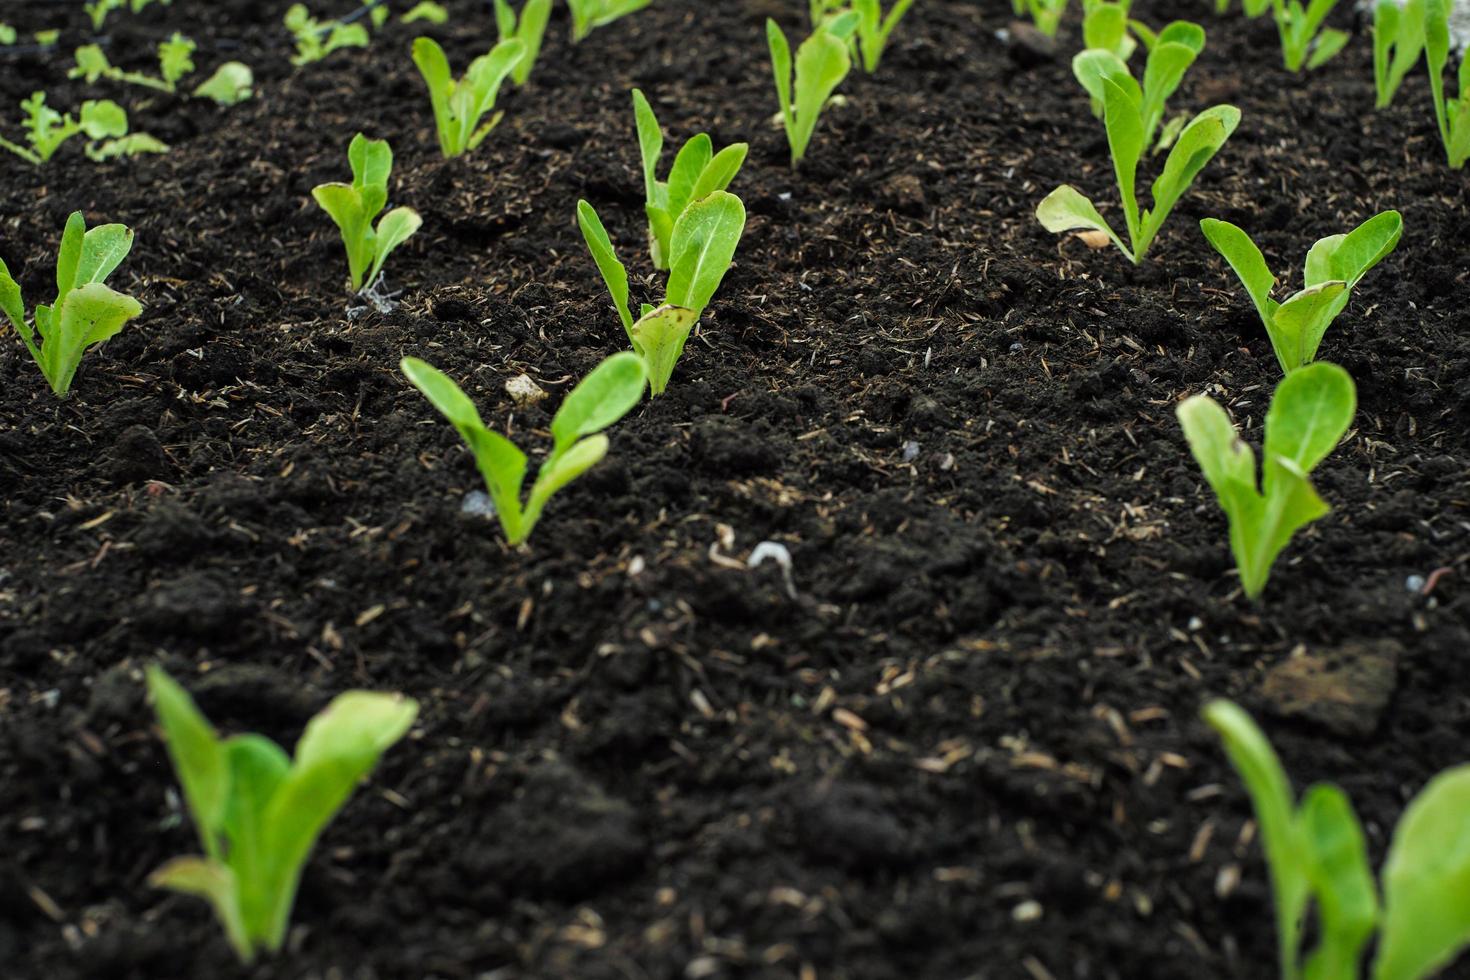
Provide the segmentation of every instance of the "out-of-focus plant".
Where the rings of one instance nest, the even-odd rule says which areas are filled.
[[[296,3],[290,7],[284,17],[284,24],[295,40],[296,52],[291,59],[291,63],[298,67],[317,62],[337,50],[349,47],[367,47],[370,43],[369,32],[364,24],[339,21],[323,22],[314,18],[304,4]]]
[[[422,22],[440,26],[448,22],[449,18],[449,12],[443,5],[431,0],[422,0],[401,16],[400,22],[406,24]]]
[[[232,61],[221,64],[211,76],[193,90],[194,97],[210,99],[220,105],[231,106],[247,100],[253,95],[254,77],[250,67],[240,62]]]
[[[1055,37],[1068,4],[1068,0],[1012,0],[1013,11],[1018,17],[1029,16],[1036,28],[1049,37]]]
[[[413,58],[428,88],[442,154],[447,158],[459,156],[477,147],[499,123],[505,113],[497,111],[487,123],[481,124],[481,119],[493,110],[503,82],[524,56],[524,45],[519,39],[513,38],[499,42],[486,54],[474,59],[462,78],[456,81],[442,47],[433,38],[419,37],[413,44]]]
[[[594,29],[601,27],[648,6],[653,0],[566,0],[572,18],[573,30],[572,39],[574,43],[580,42]]]
[[[1449,28],[1449,0],[1426,0],[1425,52],[1438,127],[1450,169],[1462,169],[1470,155],[1470,58],[1462,58],[1456,80],[1455,95],[1445,98],[1443,77],[1450,46]]]
[[[91,85],[101,78],[142,86],[172,93],[177,92],[177,83],[195,68],[192,57],[197,45],[190,39],[176,32],[169,39],[159,43],[158,50],[160,76],[154,77],[138,72],[125,71],[112,65],[101,47],[93,43],[77,48],[75,52],[75,67],[68,72],[68,78],[80,78]]]
[[[791,151],[792,166],[796,167],[805,155],[820,114],[836,89],[847,76],[851,67],[850,43],[857,29],[859,19],[856,12],[848,11],[835,17],[824,20],[799,47],[796,57],[794,79],[790,45],[784,33],[773,19],[766,22],[767,38],[782,121]]]
[[[1165,115],[1167,99],[1176,91],[1205,44],[1205,32],[1198,24],[1177,20],[1155,34],[1147,32],[1142,35],[1147,49],[1147,58],[1142,85],[1135,81],[1125,63],[1126,59],[1109,49],[1091,47],[1075,56],[1073,62],[1074,75],[1090,96],[1094,115],[1103,117],[1104,79],[1112,79],[1130,93],[1137,87],[1144,131],[1144,147],[1160,152],[1172,144],[1188,120],[1187,114],[1179,114],[1159,131]]]
[[[332,218],[338,227],[348,255],[351,284],[354,292],[361,292],[375,283],[389,254],[417,231],[423,222],[412,208],[398,207],[385,214],[374,229],[373,220],[384,207],[388,198],[388,181],[392,167],[392,151],[387,141],[369,139],[359,132],[349,144],[348,157],[353,174],[352,184],[334,182],[316,186],[312,192],[316,201]]]
[[[512,70],[512,78],[517,86],[523,86],[528,81],[541,49],[551,10],[552,0],[526,0],[518,15],[506,0],[495,0],[494,7],[499,40],[503,42],[512,39],[519,40],[523,46],[523,54]]]
[[[1379,0],[1374,9],[1373,36],[1376,109],[1388,108],[1406,75],[1418,62],[1425,48],[1426,32],[1426,0]]]
[[[45,92],[36,92],[20,104],[26,115],[25,124],[28,147],[0,138],[0,146],[37,166],[47,162],[66,141],[80,134],[88,137],[87,155],[96,160],[147,153],[167,152],[168,147],[151,136],[141,133],[128,136],[128,122],[126,112],[111,100],[90,100],[83,103],[75,119],[70,113],[64,115],[46,105]]]
[[[1291,71],[1311,70],[1319,67],[1343,49],[1350,37],[1346,32],[1331,28],[1323,28],[1323,23],[1338,0],[1310,0],[1305,8],[1300,0],[1270,0],[1282,47],[1285,66]]]

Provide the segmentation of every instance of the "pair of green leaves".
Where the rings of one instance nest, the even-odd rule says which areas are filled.
[[[1258,474],[1254,452],[1239,436],[1225,410],[1205,394],[1189,397],[1178,406],[1177,415],[1193,455],[1228,518],[1230,543],[1245,594],[1255,600],[1265,589],[1273,563],[1297,531],[1331,511],[1310,483],[1310,473],[1338,445],[1357,411],[1355,386],[1345,370],[1328,362],[1317,362],[1289,373],[1277,387],[1266,415],[1262,474]]]
[[[367,29],[362,23],[346,23],[339,21],[324,23],[314,18],[304,4],[296,3],[289,8],[283,19],[284,26],[291,32],[296,43],[296,52],[290,60],[293,65],[299,67],[320,61],[336,50],[351,47],[368,47],[371,39]]]
[[[645,362],[652,396],[664,392],[689,335],[716,292],[730,266],[744,229],[746,214],[740,198],[719,189],[685,207],[672,228],[669,251],[670,267],[664,304],[656,308],[644,303],[635,322],[629,303],[629,278],[594,207],[584,200],[578,203],[578,222],[585,241],[604,280],[635,353]]]
[[[1408,73],[1417,63],[1425,48],[1427,0],[1379,0],[1374,8],[1373,37],[1374,71],[1376,95],[1376,108],[1383,109],[1390,105],[1397,90]]]
[[[766,20],[766,33],[783,125],[791,152],[792,167],[796,167],[805,155],[822,110],[851,69],[851,42],[861,19],[856,11],[848,11],[821,22],[800,46],[796,55],[794,79],[791,49],[785,35],[773,19]]]
[[[527,540],[551,496],[605,458],[610,443],[602,432],[632,410],[642,398],[647,376],[641,358],[630,352],[621,352],[606,359],[568,394],[550,424],[554,448],[541,467],[524,506],[521,499],[528,458],[512,441],[486,427],[474,404],[449,377],[427,363],[414,358],[404,358],[399,366],[407,378],[458,431],[472,452],[509,543],[516,546]]]
[[[1462,169],[1470,155],[1470,59],[1461,59],[1457,76],[1456,97],[1445,98],[1443,76],[1450,48],[1449,21],[1450,0],[1426,0],[1425,51],[1437,123],[1451,169]]]
[[[67,140],[84,133],[89,141],[86,151],[89,158],[96,160],[147,153],[167,152],[168,146],[144,133],[127,136],[128,124],[126,112],[112,100],[89,100],[83,103],[76,119],[69,114],[64,115],[46,105],[46,94],[38,91],[20,104],[26,114],[25,123],[28,147],[0,138],[0,147],[38,166],[48,161]]]
[[[505,79],[525,57],[525,45],[517,37],[500,41],[489,52],[474,59],[463,77],[457,81],[453,77],[447,57],[438,42],[428,37],[420,37],[413,42],[413,58],[428,88],[441,149],[445,158],[453,158],[477,147],[500,122],[504,112],[496,112],[487,123],[481,124],[482,118],[494,109],[499,90]]]
[[[192,57],[197,45],[176,31],[171,37],[158,45],[159,77],[148,76],[139,72],[128,72],[113,66],[100,46],[96,44],[85,45],[74,50],[75,66],[68,72],[68,78],[81,78],[88,84],[94,84],[101,78],[147,87],[171,93],[176,92],[178,81],[195,69]]]
[[[149,691],[205,855],[176,858],[153,873],[150,884],[207,899],[241,961],[250,962],[260,950],[279,951],[283,943],[302,869],[320,834],[387,749],[407,733],[417,714],[417,703],[401,696],[351,690],[337,697],[307,724],[292,760],[276,742],[255,733],[221,739],[185,690],[156,665],[146,672]]]
[[[594,29],[608,24],[649,5],[653,0],[567,0],[573,27],[572,39],[574,44],[580,42]]]
[[[1321,25],[1339,0],[1310,0],[1305,8],[1299,0],[1270,0],[1282,47],[1285,66],[1291,71],[1312,70],[1319,67],[1342,50],[1351,37],[1346,32],[1331,28],[1323,29]]]
[[[1243,230],[1228,222],[1206,218],[1200,223],[1203,234],[1232,267],[1254,303],[1284,373],[1289,373],[1313,361],[1325,332],[1348,303],[1352,290],[1365,274],[1394,250],[1402,236],[1402,220],[1398,211],[1385,211],[1362,223],[1350,233],[1330,236],[1317,241],[1309,251],[1305,262],[1304,287],[1280,304],[1269,296],[1275,281],[1258,247]]]
[[[870,74],[876,72],[889,39],[899,23],[913,4],[915,0],[897,0],[885,15],[882,10],[880,0],[852,0],[852,8],[859,16],[857,35],[865,71]]]
[[[1381,910],[1367,855],[1363,831],[1347,794],[1333,784],[1313,784],[1297,804],[1292,786],[1269,740],[1247,713],[1231,702],[1218,699],[1205,706],[1203,717],[1220,736],[1230,760],[1247,787],[1258,821],[1275,899],[1281,980],[1356,980],[1364,947],[1377,929],[1379,941],[1371,973],[1372,980],[1422,980],[1450,963],[1470,940],[1470,766],[1459,766],[1439,774],[1410,802],[1395,829],[1383,870],[1383,906]],[[1302,923],[1315,900],[1320,944],[1303,959]]]
[[[141,303],[106,286],[104,282],[126,257],[132,246],[134,232],[120,224],[109,224],[87,230],[82,212],[73,212],[68,219],[59,249],[56,274],[58,293],[54,304],[36,306],[34,333],[26,320],[22,290],[0,259],[0,306],[57,396],[66,395],[85,351],[117,334],[127,322],[142,314]]]
[[[392,151],[387,141],[369,139],[359,132],[350,142],[348,156],[353,175],[352,184],[333,182],[316,186],[312,192],[314,199],[332,218],[337,225],[346,248],[353,291],[360,292],[375,282],[388,255],[421,228],[422,218],[412,208],[398,207],[385,214],[374,229],[373,220],[384,207],[388,198],[387,184],[392,168]]]
[[[540,51],[551,12],[552,0],[526,0],[518,16],[507,0],[495,0],[494,7],[499,42],[504,42],[513,39],[519,40],[523,47],[522,55],[512,70],[512,78],[516,85],[523,86],[528,81]]]
[[[1148,53],[1142,85],[1132,77],[1123,57],[1113,50],[1092,46],[1075,56],[1072,63],[1074,75],[1090,96],[1095,114],[1101,116],[1105,101],[1105,83],[1111,81],[1124,89],[1137,104],[1142,119],[1144,148],[1167,144],[1176,138],[1185,121],[1183,115],[1159,137],[1158,130],[1165,114],[1167,100],[1176,91],[1205,44],[1205,31],[1197,24],[1176,20],[1155,35],[1144,34]],[[1111,33],[1101,40],[1113,40]]]
[[[1059,186],[1039,204],[1036,213],[1041,225],[1053,233],[1082,229],[1101,231],[1135,264],[1140,263],[1173,208],[1205,165],[1213,158],[1240,123],[1240,110],[1228,105],[1215,106],[1196,115],[1176,137],[1161,172],[1152,185],[1153,208],[1140,210],[1136,190],[1138,165],[1163,112],[1163,100],[1172,89],[1165,83],[1179,63],[1193,58],[1187,45],[1171,41],[1158,43],[1149,57],[1151,66],[1160,49],[1171,49],[1159,58],[1160,70],[1151,90],[1139,85],[1119,60],[1106,52],[1083,51],[1074,61],[1074,70],[1090,92],[1095,91],[1102,98],[1108,141],[1126,223],[1127,245],[1101,216],[1091,201],[1070,185]]]
[[[655,269],[669,269],[673,230],[679,219],[690,205],[728,187],[741,168],[747,156],[748,143],[734,143],[715,154],[709,134],[700,133],[689,139],[678,152],[666,181],[658,180],[657,173],[663,146],[662,131],[649,102],[640,90],[635,88],[632,93],[644,180],[651,256]]]

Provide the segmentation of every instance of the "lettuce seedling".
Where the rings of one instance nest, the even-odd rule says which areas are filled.
[[[339,229],[347,251],[353,292],[360,292],[377,280],[387,256],[420,228],[423,221],[413,209],[399,206],[385,214],[374,229],[372,221],[385,206],[388,198],[387,186],[392,167],[392,151],[387,141],[369,139],[359,132],[350,142],[348,156],[353,175],[352,184],[336,182],[319,185],[311,191],[317,203],[332,217]]]
[[[298,3],[292,5],[285,14],[283,22],[287,30],[291,32],[296,44],[296,54],[290,59],[292,64],[299,67],[320,61],[336,50],[349,47],[367,47],[370,43],[370,36],[366,27],[362,24],[337,21],[323,23],[312,16],[304,4]]]
[[[17,41],[18,37],[18,33],[12,25],[4,22],[0,22],[0,46],[13,46]]]
[[[1140,210],[1136,194],[1137,168],[1151,134],[1146,123],[1146,113],[1156,126],[1163,107],[1145,101],[1144,91],[1121,64],[1105,52],[1096,52],[1101,57],[1085,62],[1086,67],[1112,68],[1096,77],[1104,104],[1104,119],[1129,240],[1127,246],[1097,211],[1091,201],[1070,185],[1060,185],[1038,205],[1036,215],[1044,227],[1053,234],[1078,229],[1101,231],[1135,264],[1140,263],[1176,203],[1206,164],[1213,158],[1239,124],[1240,112],[1234,106],[1223,105],[1204,110],[1184,127],[1171,147],[1162,171],[1152,184],[1153,210]],[[1186,46],[1160,44],[1157,48]],[[1083,52],[1080,59],[1095,52]]]
[[[1448,23],[1450,5],[1448,0],[1426,0],[1425,51],[1437,123],[1451,169],[1462,169],[1470,155],[1470,58],[1462,58],[1458,70],[1456,90],[1459,96],[1445,99],[1443,76],[1450,46]]]
[[[419,37],[412,46],[413,58],[428,88],[441,149],[445,158],[456,157],[476,148],[498,124],[505,113],[497,111],[488,122],[481,125],[481,119],[494,109],[499,90],[505,79],[522,59],[525,51],[523,43],[515,38],[500,41],[486,54],[474,59],[462,79],[455,81],[447,57],[438,42],[428,37]]]
[[[84,11],[88,16],[94,31],[100,31],[107,18],[113,10],[122,10],[126,5],[126,0],[90,0],[83,4]]]
[[[169,39],[159,43],[158,50],[160,77],[154,77],[138,72],[128,72],[113,66],[99,45],[93,44],[77,48],[75,52],[75,67],[69,71],[68,78],[81,78],[90,85],[104,77],[112,80],[151,88],[171,93],[177,92],[177,82],[195,69],[192,56],[196,48],[195,42],[176,32]]]
[[[249,99],[253,94],[254,77],[253,72],[249,66],[236,61],[222,63],[211,76],[193,90],[193,96],[200,98],[207,98],[221,105],[232,106]]]
[[[1191,396],[1178,406],[1177,415],[1191,450],[1228,519],[1230,543],[1244,590],[1249,599],[1257,599],[1265,588],[1273,563],[1297,531],[1331,511],[1314,489],[1309,478],[1313,470],[1339,443],[1352,421],[1356,408],[1355,386],[1345,370],[1327,362],[1317,362],[1288,373],[1274,393],[1265,420],[1263,478],[1259,480],[1254,453],[1240,437],[1224,409],[1206,395]]]
[[[1230,701],[1216,700],[1204,706],[1203,718],[1219,735],[1231,762],[1246,786],[1256,814],[1275,902],[1281,980],[1349,980],[1358,976],[1363,950],[1376,930],[1379,937],[1371,974],[1373,980],[1421,980],[1448,965],[1470,942],[1470,903],[1465,902],[1465,884],[1470,878],[1470,766],[1462,765],[1440,773],[1408,804],[1395,830],[1382,871],[1383,901],[1381,910],[1367,855],[1363,830],[1348,796],[1337,785],[1316,783],[1297,802],[1289,777],[1266,736],[1246,712]],[[1318,946],[1303,957],[1303,925],[1312,903],[1316,906]]]
[[[79,134],[85,134],[89,140],[96,142],[126,135],[128,128],[126,112],[112,100],[89,100],[83,103],[75,120],[70,114],[64,115],[46,105],[46,94],[38,91],[20,104],[26,115],[26,138],[30,145],[30,149],[0,138],[0,146],[35,165],[46,163],[66,141]]]
[[[67,394],[84,353],[90,348],[116,335],[126,323],[142,314],[140,302],[105,285],[105,281],[127,256],[132,246],[134,232],[120,224],[108,224],[87,230],[82,212],[72,212],[65,227],[58,256],[56,275],[58,295],[51,305],[38,304],[34,311],[34,332],[26,320],[22,289],[0,259],[0,307],[58,397]]]
[[[573,26],[572,41],[577,44],[594,29],[605,25],[648,6],[653,0],[567,0]]]
[[[147,670],[147,685],[171,759],[205,854],[174,859],[150,875],[150,884],[208,900],[239,958],[249,964],[261,950],[278,952],[283,945],[302,870],[320,834],[388,748],[405,736],[417,716],[417,702],[401,696],[362,691],[343,692],[311,719],[296,746],[294,761],[276,742],[259,734],[243,734],[221,739],[186,691],[156,665]]]
[[[422,0],[400,17],[400,23],[407,24],[415,23],[420,21],[439,26],[449,22],[449,12],[443,5],[432,0]]]
[[[645,187],[651,256],[655,269],[669,269],[670,240],[677,221],[689,206],[716,191],[725,190],[738,173],[747,155],[748,143],[735,143],[714,154],[710,137],[703,132],[689,139],[677,153],[667,181],[659,181],[656,174],[663,147],[663,136],[655,114],[641,90],[634,88],[632,93]]]
[[[583,236],[606,285],[635,353],[645,362],[652,396],[664,392],[688,337],[717,290],[732,261],[745,227],[745,209],[739,198],[725,191],[716,191],[688,206],[675,224],[670,243],[670,271],[664,303],[659,307],[643,304],[636,322],[629,306],[628,275],[594,209],[587,201],[578,201],[578,220]]]
[[[1351,37],[1346,32],[1331,28],[1322,29],[1322,24],[1338,0],[1310,0],[1305,9],[1300,0],[1270,0],[1283,51],[1283,59],[1288,71],[1314,70],[1339,53]]]
[[[1111,53],[1121,61],[1126,63],[1137,48],[1137,43],[1129,31],[1129,5],[1125,2],[1098,2],[1085,5],[1083,24],[1084,49],[1099,50]],[[1101,115],[1101,98],[1094,98],[1094,115]]]
[[[1013,10],[1016,16],[1029,16],[1036,28],[1049,37],[1055,37],[1059,28],[1061,19],[1068,5],[1068,0],[1013,0]]]
[[[499,41],[503,42],[512,39],[518,39],[523,45],[523,53],[512,71],[512,79],[518,87],[525,85],[529,79],[542,46],[552,6],[551,0],[526,0],[518,16],[506,0],[495,0],[494,8]]]
[[[852,8],[859,16],[857,35],[861,50],[864,69],[869,74],[876,72],[889,39],[899,23],[912,5],[915,0],[896,0],[885,16],[881,9],[880,0],[852,0]]]
[[[1111,80],[1131,94],[1136,91],[1143,127],[1143,147],[1148,148],[1177,137],[1178,130],[1171,126],[1156,140],[1156,134],[1165,114],[1167,99],[1176,91],[1205,44],[1205,32],[1199,25],[1184,21],[1175,21],[1156,34],[1145,34],[1145,41],[1148,51],[1143,83],[1139,85],[1132,77],[1123,57],[1111,50],[1090,47],[1073,58],[1073,74],[1091,97],[1095,115],[1103,116],[1105,80]],[[1180,117],[1177,125],[1182,126],[1185,117]]]
[[[1402,220],[1398,211],[1385,211],[1362,223],[1350,233],[1330,236],[1315,243],[1308,253],[1305,265],[1304,288],[1279,304],[1269,296],[1275,281],[1260,251],[1245,232],[1233,224],[1216,219],[1204,219],[1200,225],[1205,236],[1236,273],[1256,307],[1284,373],[1289,373],[1313,361],[1326,330],[1347,305],[1352,290],[1365,274],[1394,250],[1402,235]]]
[[[853,10],[822,22],[801,45],[796,56],[794,81],[795,99],[793,103],[793,80],[791,51],[786,37],[774,20],[767,19],[766,26],[768,44],[782,120],[791,151],[792,167],[796,167],[804,156],[821,113],[829,98],[849,73],[851,66],[850,44],[858,25],[858,16]]]
[[[631,352],[620,352],[603,361],[567,395],[551,423],[553,449],[541,467],[524,506],[521,499],[528,458],[513,442],[485,426],[474,404],[448,376],[418,358],[403,358],[400,367],[405,376],[456,428],[473,453],[508,543],[518,546],[527,539],[552,496],[606,457],[610,440],[601,432],[619,420],[641,401],[646,379],[643,361]]]
[[[1421,0],[1379,0],[1374,9],[1373,35],[1376,108],[1381,109],[1388,107],[1406,75],[1417,63],[1425,47],[1426,1]]]

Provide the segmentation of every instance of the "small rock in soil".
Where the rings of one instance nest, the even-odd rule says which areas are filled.
[[[879,194],[880,203],[891,210],[903,214],[914,216],[922,215],[927,205],[923,186],[918,177],[911,174],[899,174],[890,178],[883,184]]]
[[[165,479],[173,476],[173,467],[155,434],[145,426],[135,425],[124,429],[102,466],[104,474],[117,483],[143,482],[152,479]]]
[[[1405,651],[1396,640],[1384,639],[1375,641],[1354,641],[1333,649],[1295,656],[1271,669],[1263,682],[1262,693],[1273,710],[1282,717],[1307,719],[1341,736],[1364,737],[1372,734],[1396,686],[1397,663]]]
[[[504,387],[518,408],[523,408],[540,402],[547,398],[547,392],[527,375],[523,373],[507,381]]]
[[[486,492],[479,490],[472,490],[465,494],[461,504],[461,513],[472,516],[487,518],[494,518],[496,514],[496,509],[492,500]]]
[[[1057,58],[1057,41],[1053,38],[1049,37],[1032,25],[1022,21],[1012,21],[998,35],[1005,44],[1012,61],[1022,68],[1029,68],[1053,61]]]

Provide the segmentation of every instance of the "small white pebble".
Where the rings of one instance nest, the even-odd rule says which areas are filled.
[[[1041,904],[1033,900],[1027,900],[1017,905],[1012,911],[1012,919],[1017,922],[1028,922],[1040,920],[1043,915],[1043,908]]]
[[[462,500],[461,512],[468,515],[492,518],[496,515],[496,509],[492,500],[486,492],[479,490],[474,490],[467,493]]]
[[[902,447],[902,461],[906,464],[914,462],[920,454],[921,448],[919,442],[912,440],[907,440]]]
[[[1422,592],[1426,584],[1426,577],[1416,574],[1412,574],[1407,577],[1404,584],[1407,592],[1412,593],[1418,593]]]

